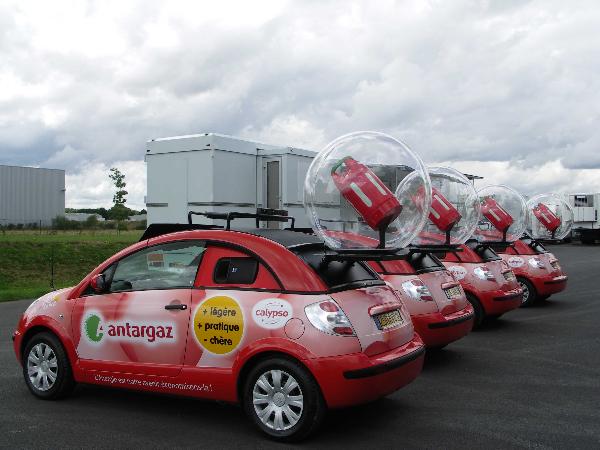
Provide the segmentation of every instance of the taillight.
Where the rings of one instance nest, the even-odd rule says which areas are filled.
[[[415,300],[424,301],[432,301],[434,300],[428,288],[424,284],[421,280],[415,279],[402,283],[402,287],[405,293]]]
[[[473,272],[476,276],[482,280],[495,281],[495,276],[486,265],[475,268]]]
[[[312,304],[305,307],[305,313],[310,322],[314,327],[323,332],[329,334],[345,336],[355,336],[351,322],[334,300],[326,300],[324,301]]]
[[[539,258],[538,257],[534,257],[529,259],[529,264],[533,267],[540,269],[544,269],[547,267],[546,266],[543,261]]]

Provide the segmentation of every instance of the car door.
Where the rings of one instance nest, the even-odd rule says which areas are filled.
[[[105,289],[100,294],[89,287],[75,303],[73,330],[75,336],[80,335],[76,349],[82,368],[90,370],[169,376],[179,375],[183,365],[189,326],[192,289],[205,246],[201,241],[188,240],[166,243],[144,248],[123,258],[104,271]]]
[[[240,249],[209,243],[207,250],[199,271],[196,283],[197,287],[192,294],[192,312],[185,367],[199,369],[195,376],[202,375],[202,369],[211,368],[231,369],[239,352],[247,344],[268,336],[273,329],[280,329],[291,316],[291,304],[278,300],[280,286],[268,268],[255,257]],[[272,327],[259,325],[261,319],[255,316],[255,306],[270,299],[286,315],[278,318]]]

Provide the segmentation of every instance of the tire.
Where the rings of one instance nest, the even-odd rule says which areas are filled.
[[[39,398],[47,400],[55,400],[66,396],[72,391],[75,385],[70,364],[65,350],[56,335],[46,332],[35,334],[27,343],[22,358],[23,375],[27,386],[32,394]]]
[[[466,297],[469,302],[473,307],[474,311],[473,329],[479,328],[482,324],[485,318],[485,312],[481,304],[476,296],[472,294],[467,292]]]
[[[531,282],[527,279],[523,277],[516,277],[519,284],[523,290],[523,298],[522,302],[521,307],[526,307],[530,306],[536,302],[538,297],[537,292],[535,288]]]
[[[427,352],[435,354],[440,352],[447,347],[448,344],[443,344],[445,345],[441,345],[429,347],[426,348]]]
[[[326,408],[319,386],[309,372],[297,362],[283,358],[275,358],[264,359],[251,369],[244,383],[243,400],[243,406],[246,413],[261,430],[274,440],[285,442],[297,442],[306,438],[317,430],[324,419]],[[268,411],[266,415],[262,419],[258,413]],[[285,388],[289,383],[291,388],[286,394]],[[260,402],[255,405],[255,400]]]

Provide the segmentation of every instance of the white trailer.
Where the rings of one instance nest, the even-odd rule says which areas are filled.
[[[186,223],[188,211],[225,212],[235,211],[244,212],[255,212],[257,208],[285,209],[297,219],[296,227],[308,227],[308,222],[303,206],[303,183],[308,168],[316,153],[312,151],[290,147],[268,145],[248,140],[212,133],[155,139],[147,142],[145,161],[147,165],[147,190],[146,205],[148,213],[148,223]],[[200,216],[194,216],[194,223],[218,223]],[[254,220],[236,220],[236,226],[253,226]],[[279,226],[276,222],[261,226]]]
[[[591,228],[596,229],[600,228],[600,216],[598,211],[600,208],[600,193],[576,193],[572,194],[566,194],[565,198],[569,204],[573,207],[574,215],[574,228]]]

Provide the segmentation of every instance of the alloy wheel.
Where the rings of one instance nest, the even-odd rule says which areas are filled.
[[[34,388],[43,392],[47,391],[53,387],[57,379],[58,373],[58,363],[56,355],[53,349],[46,343],[41,342],[31,348],[27,360],[27,372],[31,383]]]
[[[300,421],[304,407],[304,399],[302,391],[299,384],[295,378],[283,370],[272,369],[262,374],[256,381],[253,388],[253,400],[254,410],[258,417],[265,426],[277,431],[284,431],[290,429]]]
[[[526,303],[529,298],[529,294],[530,294],[529,290],[525,283],[521,282],[519,282],[519,284],[523,291],[522,299],[522,303]]]

